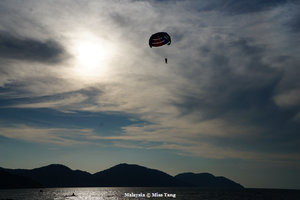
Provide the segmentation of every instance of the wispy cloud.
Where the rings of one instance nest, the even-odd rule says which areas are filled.
[[[41,128],[25,125],[7,126],[1,125],[0,130],[0,135],[8,138],[20,140],[24,140],[30,142],[42,143],[55,144],[65,146],[70,146],[74,145],[87,144],[91,142],[86,140],[88,136],[93,134],[93,131],[89,129],[78,129],[56,128]]]

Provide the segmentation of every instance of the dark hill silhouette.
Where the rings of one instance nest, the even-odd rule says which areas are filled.
[[[165,173],[161,171],[140,166],[136,165],[123,164],[119,164],[111,168],[94,174],[97,181],[97,185],[106,186],[129,187],[155,187],[153,186],[160,187],[184,186],[186,186],[186,184]]]
[[[36,188],[41,187],[41,184],[29,178],[13,174],[12,174],[1,169],[0,170],[0,187],[1,189],[18,188]]]
[[[224,177],[215,177],[214,175],[207,173],[197,173],[199,174],[191,173],[183,173],[175,176],[175,178],[182,181],[190,184],[194,186],[206,188],[243,188],[243,186],[235,182]]]
[[[92,181],[92,175],[87,172],[82,171],[78,170],[72,170],[69,168],[63,165],[56,164],[53,164],[39,168],[37,168],[30,170],[20,169],[12,170],[8,170],[8,172],[18,175],[30,178],[40,183],[42,186],[47,187],[76,187],[93,186]]]
[[[19,188],[48,187],[183,187],[181,186],[187,187],[191,186],[215,188],[242,188],[242,186],[224,177],[215,177],[210,174],[198,174],[188,173],[180,174],[174,177],[161,171],[154,169],[150,169],[142,166],[129,164],[120,164],[105,170],[92,174],[79,170],[73,170],[63,165],[55,164],[29,170],[30,169],[8,169],[0,168],[0,177],[1,183],[0,188]]]

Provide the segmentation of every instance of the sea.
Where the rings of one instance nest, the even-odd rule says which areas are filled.
[[[0,200],[147,200],[151,199],[160,200],[164,199],[165,200],[300,200],[300,190],[263,189],[212,189],[190,188],[138,188],[112,187],[110,188],[52,188],[30,189],[16,189],[0,190]]]

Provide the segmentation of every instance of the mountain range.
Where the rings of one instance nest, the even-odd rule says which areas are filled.
[[[235,182],[224,177],[215,177],[214,175],[207,173],[182,173],[175,176],[174,177],[164,172],[155,169],[151,169],[137,165],[123,163],[93,174],[79,170],[73,170],[63,165],[55,164],[33,169],[14,169],[0,168],[0,188],[4,189],[13,188],[30,188],[53,187],[190,187],[213,188],[229,188],[238,189],[243,188],[243,186]]]

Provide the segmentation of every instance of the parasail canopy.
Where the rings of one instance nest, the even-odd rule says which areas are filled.
[[[170,45],[171,43],[171,38],[169,34],[165,32],[160,32],[153,34],[149,39],[149,44],[150,48],[154,47],[158,47],[168,44],[166,45]]]

